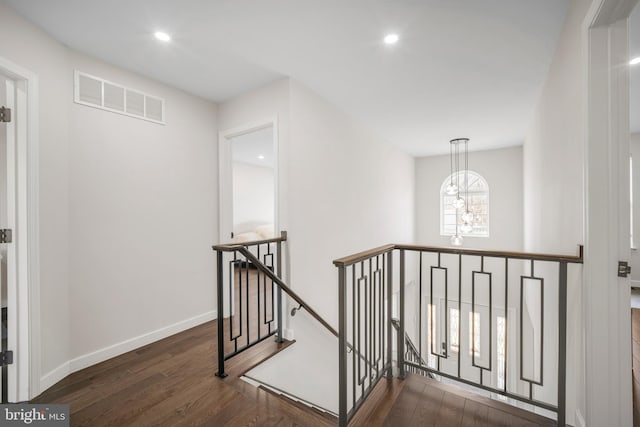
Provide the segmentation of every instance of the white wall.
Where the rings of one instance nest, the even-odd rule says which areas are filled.
[[[211,245],[217,241],[217,150],[216,105],[196,97],[76,53],[59,44],[4,6],[0,6],[0,35],[7,43],[0,45],[0,56],[36,73],[39,79],[39,152],[41,320],[41,369],[43,386],[51,385],[69,372],[104,359],[211,317],[214,308],[213,267]],[[76,68],[166,99],[166,126],[73,104],[73,72]]]
[[[249,231],[253,231],[256,225],[267,224],[274,224],[274,172],[273,168],[267,167],[263,167],[241,162],[233,162],[233,209],[234,233],[239,233]]]
[[[543,90],[537,104],[531,126],[524,144],[524,246],[527,251],[552,253],[577,254],[577,245],[584,243],[583,196],[583,177],[586,98],[581,26],[591,1],[585,0],[572,0],[567,18],[552,61]],[[580,290],[581,280],[579,274],[570,274],[568,293],[568,323],[567,422],[574,425],[574,414],[576,409],[584,415],[584,358],[582,334],[582,295]]]
[[[489,237],[464,237],[463,247],[487,249],[521,251],[523,247],[522,147],[512,147],[503,149],[469,152],[469,168],[484,177],[489,185],[490,221]],[[416,243],[435,246],[451,246],[450,236],[440,236],[440,191],[442,183],[450,174],[450,160],[448,155],[424,157],[416,159],[415,184],[416,228]]]
[[[166,126],[72,103],[70,111],[69,179],[70,257],[71,358],[75,358],[110,345],[198,316],[211,317],[214,306],[214,277],[212,245],[217,239],[217,146],[216,106],[210,102],[75,53],[71,57],[69,73],[76,69],[165,99]]]
[[[389,145],[365,129],[356,121],[296,81],[291,81],[291,107],[290,160],[286,177],[289,196],[289,223],[292,271],[291,282],[305,299],[311,302],[330,323],[337,325],[337,271],[332,263],[333,259],[384,244],[413,242],[414,234],[414,159]]]
[[[0,39],[7,41],[0,46],[0,56],[9,60],[37,74],[39,81],[39,224],[40,241],[41,357],[41,372],[46,373],[69,360],[69,272],[70,262],[68,254],[69,242],[69,182],[68,177],[69,111],[73,79],[69,74],[68,49],[50,38],[43,32],[27,22],[7,7],[0,5]]]
[[[288,251],[290,262],[287,278],[293,288],[333,325],[337,324],[337,272],[332,263],[333,259],[389,242],[411,242],[413,238],[413,206],[414,162],[411,157],[389,146],[365,130],[353,119],[297,82],[284,79],[222,104],[219,110],[219,127],[223,130],[277,116],[279,141],[279,210],[281,229],[288,231]]]
[[[581,24],[590,2],[573,0],[541,95],[538,101],[533,121],[524,144],[525,232],[525,248],[530,251],[556,252],[570,254],[576,254],[577,246],[583,242],[583,168],[584,114],[585,97],[581,50]]]

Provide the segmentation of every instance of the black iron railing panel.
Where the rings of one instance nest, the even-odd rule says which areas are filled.
[[[340,389],[349,390],[339,398],[339,407],[344,409],[349,405],[351,415],[360,407],[373,388],[382,377],[390,374],[391,364],[391,355],[389,341],[391,337],[391,308],[387,303],[391,294],[389,265],[391,261],[388,254],[383,253],[344,268],[340,269],[339,316],[340,330],[345,332],[339,336],[340,360],[339,358],[339,370],[344,374],[339,376]]]
[[[582,264],[582,249],[578,257],[404,245],[388,245],[333,261],[339,272],[339,377],[339,425],[345,425],[358,409],[381,375],[392,375],[392,351],[396,356],[397,375],[402,378],[406,372],[432,374],[439,378],[456,381],[515,401],[527,403],[556,413],[559,426],[565,424],[566,380],[566,349],[568,264]],[[382,264],[383,289],[379,289],[372,278]],[[397,309],[396,339],[392,340],[391,312]],[[352,340],[361,360],[348,355],[347,340]]]
[[[224,362],[232,357],[272,336],[277,335],[277,340],[282,343],[282,289],[279,282],[282,269],[282,245],[286,238],[286,232],[279,238],[236,244],[219,245],[212,248],[216,251],[217,279],[218,353],[218,376],[225,377]]]

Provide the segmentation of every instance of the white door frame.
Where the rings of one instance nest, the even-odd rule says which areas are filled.
[[[40,394],[40,304],[39,269],[38,150],[38,111],[38,78],[36,74],[0,56],[0,73],[15,81],[16,94],[13,118],[15,122],[15,197],[16,227],[14,234],[16,249],[15,282],[8,284],[7,306],[15,308],[10,316],[9,335],[14,337],[13,342],[14,362],[10,372],[8,386],[8,398],[10,402],[26,401]]]
[[[621,426],[632,426],[630,299],[629,279],[617,277],[617,262],[630,260],[629,225],[629,100],[628,55],[628,18],[638,0],[594,0],[584,22],[587,96],[585,155],[585,243],[583,318],[585,345],[585,393],[583,405],[586,426],[612,425]]]
[[[219,221],[219,243],[225,243],[230,241],[230,233],[233,228],[233,214],[232,210],[233,204],[232,179],[232,161],[231,140],[235,137],[270,127],[273,129],[273,142],[275,163],[274,164],[274,232],[279,233],[279,156],[278,133],[278,124],[277,117],[272,117],[247,124],[219,132],[219,204],[220,208]]]

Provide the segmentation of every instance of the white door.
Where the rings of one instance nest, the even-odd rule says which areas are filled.
[[[14,239],[15,221],[15,116],[15,87],[14,82],[0,75],[0,107],[4,107],[4,120],[0,120],[0,230],[11,230],[11,235],[4,231],[0,236],[5,236],[0,241],[0,256],[1,260],[0,277],[0,298],[2,309],[2,353],[15,348],[15,337],[11,335],[7,323],[7,316],[10,311],[7,302],[11,283],[15,283],[16,276],[15,267],[15,259],[16,255]],[[0,393],[3,403],[8,400],[7,390],[15,365],[10,367],[6,366],[0,370],[0,382],[2,386]],[[2,243],[6,240],[11,242]]]

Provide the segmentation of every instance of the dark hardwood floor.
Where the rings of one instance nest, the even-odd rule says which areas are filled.
[[[272,337],[226,362],[226,370],[229,376],[223,379],[216,377],[216,324],[215,320],[72,374],[35,399],[33,403],[65,403],[70,405],[72,426],[327,426],[338,425],[335,417],[314,410],[266,390],[254,387],[238,378],[245,372],[292,343],[277,344]],[[381,380],[350,424],[354,426],[519,426],[554,425],[551,420],[419,376],[410,376],[403,380]]]
[[[634,427],[640,427],[640,309],[635,308],[631,309],[632,329],[632,382],[633,404],[633,423]]]
[[[546,426],[555,426],[555,421],[542,416],[525,411],[502,402],[490,399],[432,379],[417,375],[409,375],[403,380],[383,380],[377,385],[369,399],[358,412],[350,425],[359,427],[372,426],[466,426],[484,427],[495,426],[506,427],[519,426],[523,427]]]
[[[72,374],[34,399],[34,403],[65,403],[70,405],[72,426],[200,426],[290,425],[309,426],[322,426],[335,425],[323,416],[273,394],[254,387],[239,379],[241,374],[291,343],[277,344],[271,338],[226,362],[228,377],[224,379],[216,378],[216,322],[210,322]]]

